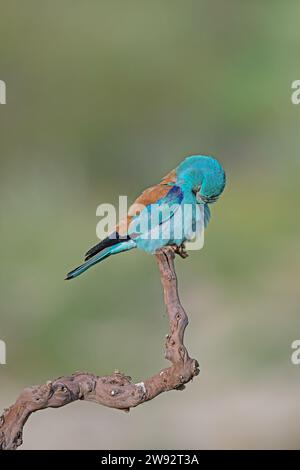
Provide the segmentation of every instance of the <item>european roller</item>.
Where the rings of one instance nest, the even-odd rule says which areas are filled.
[[[209,205],[217,201],[225,187],[226,180],[225,173],[220,163],[211,156],[196,155],[187,157],[173,170],[164,177],[160,183],[145,190],[135,201],[128,211],[127,218],[119,223],[111,234],[91,248],[86,254],[84,263],[68,273],[66,279],[73,279],[91,267],[110,256],[137,248],[152,255],[158,250],[168,246],[172,247],[175,252],[185,257],[184,243],[191,240],[208,225],[210,217]]]

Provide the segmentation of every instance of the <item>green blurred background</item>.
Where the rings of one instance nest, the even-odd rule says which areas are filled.
[[[291,105],[291,82],[300,78],[299,61],[300,34],[299,29],[300,2],[263,1],[155,0],[70,1],[1,0],[0,23],[0,78],[7,83],[7,104],[0,107],[1,215],[1,301],[0,338],[7,343],[7,365],[0,366],[0,409],[12,403],[23,387],[78,370],[110,374],[116,367],[139,381],[166,365],[163,355],[163,339],[168,327],[155,259],[137,251],[113,258],[72,282],[64,282],[64,274],[79,263],[85,250],[96,241],[96,206],[102,202],[117,203],[119,194],[127,194],[132,201],[143,188],[155,183],[186,155],[200,153],[215,155],[225,167],[228,180],[226,191],[213,210],[203,250],[176,262],[182,300],[191,320],[185,339],[190,353],[199,359],[202,374],[183,392],[170,392],[126,414],[87,403],[76,403],[58,410],[47,410],[32,416],[26,426],[23,448],[299,448],[300,416],[299,388],[300,366],[291,365],[291,342],[300,337],[299,294],[299,149],[300,106]]]

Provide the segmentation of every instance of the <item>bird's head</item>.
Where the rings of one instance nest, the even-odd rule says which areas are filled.
[[[211,203],[215,202],[224,190],[226,182],[226,178],[224,170],[218,161],[212,157],[208,156],[197,155],[188,157],[176,168],[177,182],[181,183],[194,192],[199,203]]]

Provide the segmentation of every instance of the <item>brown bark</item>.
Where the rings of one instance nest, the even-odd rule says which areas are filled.
[[[188,319],[179,299],[177,287],[177,279],[174,266],[174,250],[166,248],[156,254],[170,326],[170,333],[166,336],[165,357],[173,364],[168,368],[163,369],[153,376],[140,383],[132,383],[131,378],[117,371],[109,376],[98,376],[94,374],[82,372],[76,372],[70,376],[61,377],[42,385],[25,388],[12,406],[5,410],[0,419],[0,449],[17,449],[22,443],[23,428],[31,413],[50,407],[55,408],[66,405],[76,400],[88,400],[106,406],[126,411],[154,398],[162,392],[176,389],[180,390],[184,389],[184,384],[188,382],[199,373],[198,362],[190,357],[183,342],[185,329],[188,323]]]

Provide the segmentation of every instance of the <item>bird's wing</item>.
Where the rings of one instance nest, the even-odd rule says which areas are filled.
[[[161,197],[155,197],[150,203],[146,204],[138,214],[132,217],[128,228],[129,236],[134,239],[141,235],[149,234],[153,231],[162,230],[158,227],[164,227],[173,217],[176,212],[179,208],[184,196],[182,191],[179,186],[174,185],[168,189],[167,193]],[[156,204],[157,208],[154,208]]]
[[[128,227],[136,213],[136,208],[139,207],[148,206],[157,202],[166,196],[174,185],[176,181],[176,171],[173,170],[165,176],[159,184],[148,188],[141,194],[129,208],[127,217],[117,225],[114,232],[87,251],[85,255],[85,261],[104,249],[119,243],[129,240],[128,231]]]
[[[128,227],[132,220],[137,214],[137,212],[141,212],[143,208],[153,204],[157,203],[167,196],[171,189],[175,186],[176,178],[176,172],[177,171],[173,170],[165,176],[159,184],[155,185],[144,190],[138,198],[134,202],[129,208],[128,212],[127,217],[118,224],[116,228],[116,232],[121,236],[125,236],[128,232]],[[141,210],[138,211],[139,205]]]

